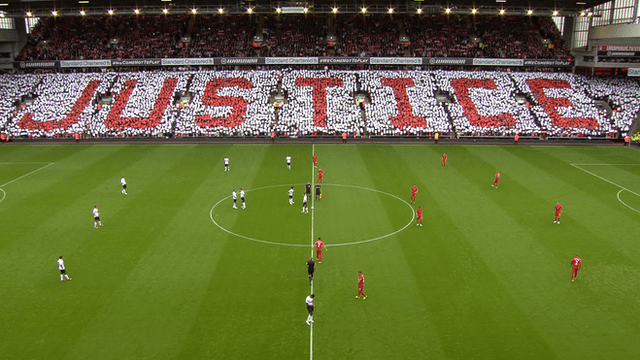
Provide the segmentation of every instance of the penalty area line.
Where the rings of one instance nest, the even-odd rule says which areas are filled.
[[[617,197],[618,201],[631,210],[639,214],[640,214],[640,211],[634,208],[627,204],[620,198],[620,194],[624,191],[629,191],[625,189],[621,189],[617,194]]]
[[[0,165],[11,165],[18,164],[16,165],[33,164],[47,164],[35,170],[23,175],[16,178],[5,183],[0,185],[0,190],[2,193],[2,197],[0,200],[0,202],[4,201],[7,195],[4,189],[1,189],[5,186],[13,183],[26,177],[46,168],[54,164],[53,162],[49,163],[41,162],[26,163],[28,162],[16,162],[12,163],[0,163]]]
[[[26,177],[44,169],[45,169],[54,164],[53,161],[52,163],[48,163],[48,164],[39,168],[28,173],[18,177],[5,183],[0,185],[0,189],[1,188],[8,185],[13,183]]]
[[[620,185],[603,177],[596,174],[580,167],[580,166],[584,166],[589,164],[569,164],[572,166],[595,177],[604,181],[619,188],[627,191],[635,195],[640,197],[640,194],[639,194]]]
[[[593,164],[569,164],[578,169],[599,179],[617,187],[620,189],[616,195],[618,201],[626,207],[631,210],[639,214],[640,214],[640,211],[634,208],[627,204],[621,199],[620,194],[624,191],[626,191],[639,197],[640,197],[640,194],[637,193],[618,184],[605,178],[587,170],[580,167],[580,166],[595,165]],[[614,165],[612,164],[601,164],[604,165]],[[615,164],[618,165],[625,165],[623,164]],[[630,165],[636,165],[634,164],[627,164]]]

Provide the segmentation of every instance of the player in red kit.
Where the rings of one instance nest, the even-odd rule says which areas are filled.
[[[322,183],[323,179],[324,170],[320,169],[318,171],[318,183]]]
[[[571,263],[572,265],[572,282],[574,282],[577,276],[578,270],[582,269],[581,268],[582,263],[582,259],[578,256],[580,255],[575,255],[577,256],[573,258]]]
[[[411,200],[414,204],[416,200],[416,196],[418,191],[418,187],[414,184],[411,190]]]
[[[494,182],[493,181],[492,187],[498,188],[500,179],[500,172],[496,172]]]
[[[321,264],[322,252],[323,247],[326,252],[327,250],[327,249],[324,243],[321,239],[320,236],[316,242],[315,241],[316,256],[319,264],[320,262]]]
[[[446,163],[448,156],[445,152],[442,157],[442,168],[445,168],[446,167]]]
[[[423,216],[421,207],[418,207],[416,211],[416,219],[417,223],[415,224],[418,226],[422,226]]]
[[[314,167],[315,167],[319,166],[317,164],[317,156],[315,153],[313,156],[313,163]]]
[[[560,218],[562,211],[562,204],[561,206],[558,202],[555,206],[555,219],[554,223],[560,224]]]
[[[363,300],[366,299],[367,295],[365,294],[363,290],[365,281],[363,273],[360,271],[358,271],[359,276],[358,281],[358,294],[355,298],[359,299],[361,294],[363,296]]]

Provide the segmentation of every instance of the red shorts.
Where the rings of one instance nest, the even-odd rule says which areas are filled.
[[[417,216],[417,220],[423,220],[423,216]]]
[[[556,212],[555,215],[557,217],[561,216],[561,212]]]
[[[412,191],[411,196],[411,197],[415,197],[417,194],[418,193],[413,193]]]

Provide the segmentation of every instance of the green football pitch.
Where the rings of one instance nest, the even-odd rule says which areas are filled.
[[[640,151],[618,147],[407,145],[79,145],[0,147],[0,325],[0,359],[617,359],[639,359],[640,355]],[[320,236],[327,245],[313,283],[316,303],[315,324],[308,328],[305,298],[311,291],[305,265],[313,252],[311,243]],[[310,199],[311,213],[301,214],[304,184],[318,182],[311,158],[314,150],[325,173],[321,200]],[[245,189],[247,209],[232,210],[231,191]],[[570,260],[578,253],[584,261],[577,280],[572,283]],[[62,254],[72,281],[60,282],[56,261]],[[356,299],[358,270],[365,274],[367,299]],[[561,225],[553,224],[556,201],[564,206]],[[98,205],[103,226],[93,229],[92,208]],[[424,227],[415,226],[415,207],[424,209]],[[416,204],[410,202],[411,185],[419,186]],[[496,171],[502,174],[499,190],[491,186]],[[120,177],[126,176],[128,196],[121,193]],[[293,185],[295,205],[289,205],[287,191]],[[223,157],[230,157],[230,171],[224,172]],[[447,168],[441,168],[441,155],[448,153]],[[293,157],[291,171],[286,167],[285,156]]]

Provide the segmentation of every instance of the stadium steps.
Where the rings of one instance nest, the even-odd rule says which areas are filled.
[[[454,135],[454,137],[457,133],[457,130],[455,126],[455,124],[453,120],[453,117],[450,112],[449,107],[452,103],[444,103],[443,105],[444,110],[447,115],[448,122],[450,123],[452,132]]]

